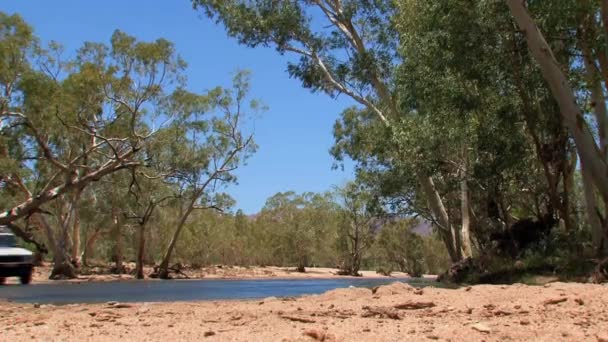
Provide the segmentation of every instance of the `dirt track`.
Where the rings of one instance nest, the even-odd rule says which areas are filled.
[[[509,286],[477,286],[454,290],[431,288],[417,290],[407,285],[398,283],[381,287],[374,293],[368,289],[355,288],[334,290],[321,295],[289,299],[266,298],[262,300],[183,303],[98,304],[94,305],[40,306],[3,303],[0,307],[0,339],[8,341],[29,341],[33,339],[48,341],[192,341],[397,341],[414,340],[489,341],[529,340],[536,341],[608,341],[608,286],[598,285],[554,283],[544,286],[513,285]]]

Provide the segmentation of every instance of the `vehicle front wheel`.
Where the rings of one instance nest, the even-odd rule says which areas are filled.
[[[21,284],[26,285],[31,283],[32,277],[32,272],[31,270],[26,272],[20,276],[20,280]]]

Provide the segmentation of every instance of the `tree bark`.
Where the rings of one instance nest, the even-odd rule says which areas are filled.
[[[525,34],[529,50],[539,64],[543,75],[549,86],[559,106],[563,122],[573,136],[581,161],[587,165],[593,181],[604,201],[608,201],[608,167],[600,152],[588,127],[581,111],[577,104],[574,94],[566,78],[552,52],[536,24],[529,14],[525,6],[525,2],[521,0],[506,0],[512,14],[519,27]]]
[[[42,214],[36,214],[36,220],[42,227],[46,234],[53,256],[53,267],[49,279],[71,279],[76,278],[76,272],[74,267],[69,261],[69,257],[59,241],[55,237],[53,230]]]
[[[472,248],[471,244],[470,223],[471,223],[470,216],[470,198],[467,173],[468,171],[468,157],[465,156],[465,161],[463,169],[463,178],[460,183],[461,183],[461,210],[462,220],[461,235],[461,239],[463,254],[463,258],[472,257]]]
[[[29,230],[25,230],[18,226],[10,222],[7,226],[12,231],[15,236],[19,237],[25,241],[34,244],[36,248],[38,254],[41,258],[44,255],[48,254],[48,250],[45,244],[37,240],[34,236]]]
[[[72,250],[71,257],[72,261],[77,268],[80,263],[80,246],[81,242],[80,235],[80,230],[81,226],[80,221],[80,210],[79,201],[77,198],[73,206],[73,219],[72,242]]]
[[[136,266],[135,275],[137,279],[143,279],[144,277],[143,267],[144,263],[145,243],[145,223],[138,226],[138,249],[137,253]]]
[[[596,199],[595,190],[592,183],[590,172],[582,162],[581,166],[583,178],[583,186],[586,204],[585,207],[588,220],[592,230],[592,240],[594,248],[598,257],[603,257],[608,246],[607,236],[606,235],[608,232],[607,227],[604,226],[602,216],[601,218]]]
[[[451,225],[447,211],[444,206],[440,196],[436,189],[432,177],[419,176],[418,179],[421,185],[432,214],[439,227],[439,233],[447,249],[449,255],[452,262],[458,262],[463,258],[457,241],[454,227]]]
[[[585,75],[591,99],[591,105],[593,109],[596,120],[600,145],[600,149],[605,161],[608,157],[608,112],[606,107],[604,90],[600,81],[602,74],[595,63],[592,51],[587,40],[585,28],[579,32],[579,44],[582,50],[585,69]],[[588,20],[584,20],[586,21],[580,25],[584,27],[588,26]]]
[[[158,277],[162,279],[169,279],[169,274],[168,269],[170,260],[174,249],[180,234],[189,216],[193,210],[195,203],[199,196],[195,196],[191,201],[188,207],[185,212],[181,217],[177,227],[173,235],[159,268],[159,272]]]
[[[121,228],[122,223],[119,216],[120,216],[118,212],[118,208],[113,208],[113,220],[114,228],[113,226],[114,244],[115,273],[121,274],[124,272],[123,261],[123,240]]]
[[[37,210],[44,204],[49,202],[64,194],[77,190],[82,189],[91,183],[97,181],[105,176],[123,169],[139,165],[139,162],[130,162],[123,160],[136,152],[130,151],[122,155],[120,160],[104,164],[101,168],[69,182],[64,183],[49,189],[29,198],[18,205],[0,212],[0,225],[6,225],[19,219],[30,215]]]
[[[93,250],[96,242],[102,230],[98,227],[96,227],[93,232],[93,233],[86,241],[86,243],[83,252],[82,251],[81,261],[84,266],[89,266],[89,257],[90,257]]]

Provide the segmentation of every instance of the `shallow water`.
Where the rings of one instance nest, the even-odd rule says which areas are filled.
[[[351,286],[368,288],[400,281],[405,282],[417,287],[422,287],[431,285],[438,286],[436,281],[425,279],[411,279],[405,278],[395,279],[385,278],[371,279],[343,278],[341,279],[301,279],[279,280],[188,280],[103,282],[77,283],[64,283],[36,284],[25,286],[0,286],[0,299],[18,302],[48,304],[93,303],[113,301],[124,302],[151,302],[217,300],[263,298],[273,296],[277,297],[296,296],[308,294],[317,294],[337,288],[345,288]]]

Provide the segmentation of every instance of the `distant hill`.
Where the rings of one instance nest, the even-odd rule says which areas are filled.
[[[421,236],[426,237],[430,236],[433,232],[432,223],[428,221],[421,221],[419,224],[412,228],[412,232],[413,232]]]

